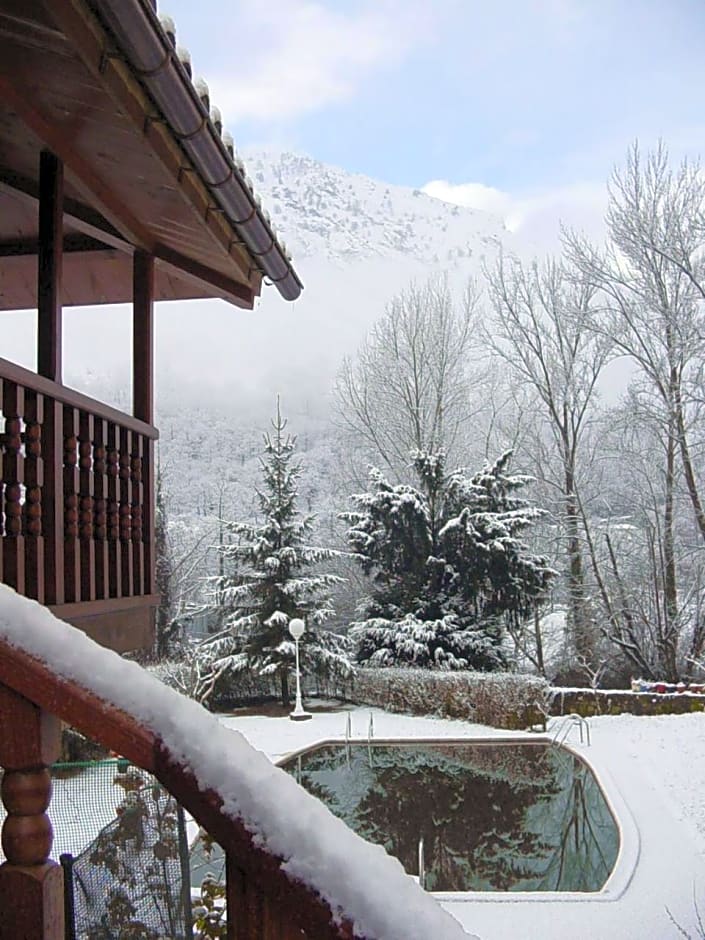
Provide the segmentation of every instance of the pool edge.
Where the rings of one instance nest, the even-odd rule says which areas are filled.
[[[605,767],[596,767],[593,760],[588,759],[585,745],[581,749],[566,743],[556,745],[570,753],[589,768],[601,791],[619,832],[619,848],[613,869],[600,891],[585,892],[536,891],[532,892],[492,891],[428,892],[442,904],[482,903],[499,903],[598,902],[605,903],[619,900],[627,890],[634,876],[640,855],[641,841],[638,827],[614,779]],[[428,737],[373,737],[370,742],[366,737],[349,738],[351,744],[460,744],[534,744],[551,745],[553,741],[551,734],[516,732],[506,734],[465,737],[432,738]],[[345,744],[345,737],[326,737],[284,754],[274,762],[277,767],[317,747]]]

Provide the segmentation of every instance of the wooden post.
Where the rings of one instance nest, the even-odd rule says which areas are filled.
[[[133,259],[133,415],[151,426],[154,422],[154,257],[142,251],[135,251]],[[139,568],[134,589],[146,594],[153,593],[155,581],[155,528],[154,471],[153,462],[154,450],[152,441],[142,440],[139,446],[139,455],[135,452],[130,456],[141,457],[141,479],[134,489],[137,494],[142,493],[139,502],[141,513],[141,531],[135,553]]]
[[[151,426],[154,418],[153,393],[153,368],[154,324],[153,307],[154,285],[154,260],[152,256],[142,251],[135,251],[133,259],[133,415]]]
[[[56,382],[62,382],[62,321],[61,288],[63,245],[63,163],[50,151],[42,151],[40,158],[39,203],[39,239],[37,303],[38,307],[38,373]]]
[[[0,940],[31,938],[38,940],[62,940],[64,933],[63,880],[61,867],[49,859],[53,838],[52,827],[46,812],[50,802],[51,784],[48,766],[58,758],[60,747],[60,722],[5,686],[0,685],[0,764],[5,770],[0,794],[7,813],[2,829],[2,845],[7,861],[0,866]]]

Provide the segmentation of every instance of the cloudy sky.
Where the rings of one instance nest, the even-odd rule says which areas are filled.
[[[598,208],[608,173],[635,137],[648,147],[663,136],[675,157],[700,154],[705,137],[701,90],[705,87],[705,4],[698,0],[434,0],[202,0],[161,0],[160,9],[174,16],[179,40],[191,50],[195,73],[205,76],[239,147],[271,146],[302,151],[322,160],[393,183],[422,188],[438,196],[501,213],[513,229],[552,216],[588,216]]]

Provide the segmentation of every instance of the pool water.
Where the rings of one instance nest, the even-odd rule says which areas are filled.
[[[615,864],[619,846],[618,828],[590,768],[566,749],[541,743],[437,743],[322,745],[280,765],[360,835],[396,856],[410,874],[418,874],[419,840],[424,838],[425,888],[434,891],[560,891],[595,892],[603,887]]]

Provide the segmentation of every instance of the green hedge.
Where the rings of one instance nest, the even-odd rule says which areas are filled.
[[[354,680],[346,691],[346,697],[356,704],[377,706],[395,712],[419,715],[432,715],[456,719],[463,719],[505,729],[523,729],[541,723],[548,708],[550,690],[546,681],[534,676],[504,673],[487,673],[395,668],[358,668]]]

